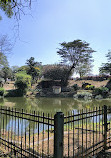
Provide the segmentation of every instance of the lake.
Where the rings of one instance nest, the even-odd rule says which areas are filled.
[[[16,108],[18,110],[24,109],[30,112],[31,111],[38,111],[52,114],[53,117],[54,115],[57,111],[61,111],[66,115],[67,112],[70,111],[74,110],[75,112],[73,113],[77,113],[79,109],[81,109],[97,107],[105,105],[111,106],[111,99],[97,100],[91,100],[87,101],[81,100],[75,100],[72,98],[47,98],[43,97],[31,99],[29,98],[18,97],[16,98],[1,98],[0,101],[0,106],[4,106]],[[30,121],[28,121],[24,119],[22,121],[23,124],[21,124],[21,119],[20,119],[13,117],[7,116],[6,118],[2,116],[1,117],[1,122],[4,124],[0,126],[3,127],[1,126],[5,127],[5,130],[8,131],[12,129],[13,131],[18,124],[19,124],[19,132],[22,130],[23,134],[25,130],[25,125],[27,125],[27,129],[28,128]],[[40,131],[44,130],[43,129],[43,124],[39,124],[40,126]],[[37,127],[34,128],[34,133],[38,132],[37,131]],[[45,124],[44,129],[47,130],[47,126]],[[98,117],[95,117],[95,121],[97,119],[98,121]],[[111,116],[108,118],[111,119]],[[19,133],[19,134],[20,135],[22,133]],[[16,132],[18,131],[17,129]],[[14,130],[13,132],[15,132]],[[91,122],[91,119],[90,120]]]
[[[47,113],[53,113],[53,114],[57,112],[57,111],[61,111],[65,113],[74,109],[81,109],[93,107],[97,107],[105,105],[111,106],[111,99],[95,100],[86,100],[88,101],[80,100],[75,100],[72,98],[47,98],[43,97],[30,99],[31,98],[16,97],[18,98],[14,97],[16,98],[1,98],[0,101],[0,106],[15,107],[13,108],[22,109],[27,109],[28,111],[32,110],[39,111]]]

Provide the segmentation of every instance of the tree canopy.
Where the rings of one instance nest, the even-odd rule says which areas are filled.
[[[62,48],[59,48],[58,52],[57,50],[57,54],[61,56],[63,64],[64,63],[70,65],[69,75],[72,70],[76,68],[82,63],[91,63],[93,61],[92,58],[92,53],[95,52],[90,46],[89,48],[89,43],[85,42],[87,41],[78,40],[80,39],[76,40],[75,40],[71,42],[64,42],[60,44]]]
[[[4,66],[8,66],[7,56],[5,55],[7,55],[11,52],[12,48],[12,46],[7,35],[4,35],[0,37],[0,68],[2,68]]]
[[[6,66],[2,68],[0,72],[0,75],[3,79],[4,77],[5,83],[7,80],[7,78],[11,78],[12,74],[12,72],[10,68]]]
[[[110,49],[106,55],[107,61],[109,62],[105,63],[102,63],[102,65],[99,70],[101,74],[102,73],[110,74],[111,76],[111,51]]]
[[[31,58],[27,60],[26,63],[28,67],[27,68],[27,74],[31,75],[33,80],[37,80],[39,75],[40,70],[39,66],[40,68],[41,64],[40,62],[36,62],[34,58],[35,57],[29,57]]]
[[[80,63],[78,66],[77,65],[75,69],[76,73],[78,73],[80,76],[80,78],[85,76],[89,74],[90,73],[91,73],[93,65],[91,64],[93,63],[88,62],[90,63],[86,62],[82,62],[84,63]]]

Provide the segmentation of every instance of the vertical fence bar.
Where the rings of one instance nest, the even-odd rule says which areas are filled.
[[[21,118],[22,116],[21,125],[21,158],[22,156],[22,148],[23,144],[22,140],[23,132],[23,110],[22,108],[22,113]]]
[[[9,112],[8,114],[9,114],[8,120],[9,119],[8,132],[8,143],[9,141],[10,131],[10,108],[8,108]],[[8,149],[9,147],[8,152],[10,148],[9,142],[8,144]]]
[[[27,136],[27,131],[26,120],[25,121],[25,151],[26,149],[27,138],[26,134]],[[27,111],[26,109],[26,113],[27,115]],[[27,156],[28,156],[28,155],[27,154]]]
[[[61,112],[57,112],[54,116],[54,158],[63,158],[63,145],[64,131],[64,114]]]
[[[38,113],[38,140],[37,147],[37,151],[39,151],[39,111]]]
[[[6,130],[7,122],[7,106],[6,109],[6,115],[5,113],[6,117],[5,115],[6,120],[5,129],[5,141],[7,138],[7,128]],[[7,146],[7,143],[6,144]],[[6,150],[6,147],[5,148]]]
[[[43,126],[42,139],[42,158],[44,154],[44,111],[42,117],[43,115]]]
[[[95,148],[94,143],[95,139],[94,138],[94,110],[95,110],[93,106],[93,157],[94,155],[94,146]]]
[[[11,128],[11,154],[12,152],[12,148],[13,150],[12,146],[13,148],[12,143],[13,131],[13,109],[12,107],[11,113],[12,117],[11,118],[12,122],[10,126]]]
[[[95,126],[96,130],[96,145],[97,143],[97,106],[96,109],[96,128]],[[97,152],[97,145],[96,147],[96,154]]]
[[[78,110],[78,124],[77,122],[78,126],[78,137],[77,135],[78,143],[78,155],[79,153],[79,120],[80,112]]]
[[[83,157],[83,108],[81,112],[82,112],[81,115],[82,113],[82,157]]]
[[[70,148],[69,143],[70,145],[69,140],[69,124],[70,123],[68,123],[68,158],[69,158],[69,149],[70,151],[69,146]],[[70,113],[68,111],[68,121],[69,122],[70,122],[70,117],[69,119]]]
[[[3,114],[0,114],[0,138],[1,138],[1,130],[2,120],[1,122],[2,117],[1,116]],[[0,109],[0,113],[3,112],[1,110],[1,106]],[[0,147],[1,145],[1,139],[0,140]]]
[[[107,107],[108,106],[104,105],[104,150],[108,149],[107,148]]]
[[[87,154],[87,140],[88,142],[87,137],[87,128],[88,130],[87,123],[87,119],[88,121],[87,114],[87,107],[86,110],[86,156]]]
[[[48,145],[47,152],[49,158],[49,112],[48,114]]]
[[[75,153],[74,152],[74,144],[75,146],[74,141],[74,109],[73,112],[73,158]]]
[[[99,142],[100,140],[100,110],[101,110],[99,106]]]
[[[14,136],[14,144],[15,144],[15,140],[16,134],[16,107],[15,109],[15,123]],[[14,154],[16,157],[16,150],[15,145],[14,146]]]
[[[34,148],[34,134],[35,122],[35,110],[34,112],[34,116],[33,129],[33,158],[34,156],[34,151],[35,153]]]

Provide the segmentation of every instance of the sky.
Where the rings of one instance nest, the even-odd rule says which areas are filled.
[[[105,55],[111,47],[111,0],[105,0],[107,1],[101,0],[36,0],[32,2],[31,10],[25,10],[26,15],[21,15],[21,19],[19,22],[19,32],[16,31],[16,21],[14,18],[8,19],[0,9],[0,15],[2,15],[2,19],[0,22],[0,36],[7,34],[9,38],[13,45],[12,53],[8,56],[8,60],[11,67],[16,65],[21,66],[25,64],[27,59],[34,56],[35,61],[42,62],[42,64],[52,64],[59,63],[61,59],[57,54],[57,48],[61,48],[59,43],[66,42],[70,42],[77,39],[80,39],[89,43],[91,48],[96,51],[93,55],[94,60],[93,74],[96,75],[99,73],[99,68],[101,64],[107,62]]]

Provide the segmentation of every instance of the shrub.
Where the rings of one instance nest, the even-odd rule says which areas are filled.
[[[76,84],[75,84],[71,87],[73,87],[76,92],[79,88],[80,87]]]
[[[94,90],[95,86],[93,85],[88,85],[84,88],[87,90]]]
[[[27,84],[27,87],[30,87],[31,85],[31,76],[26,74],[27,73],[20,72],[16,74],[16,81],[21,81]]]
[[[18,88],[20,93],[23,92],[21,93],[26,94],[28,86],[26,83],[26,82],[19,80],[15,82],[15,87],[17,87]]]
[[[2,89],[0,86],[0,96],[4,96],[5,91],[3,87]]]
[[[22,92],[22,95],[26,94],[28,87],[32,86],[31,85],[31,76],[26,74],[27,73],[23,73],[19,72],[21,73],[17,73],[16,76],[15,86],[17,87],[19,91],[17,92],[20,92],[20,96],[21,94]]]
[[[88,92],[80,92],[82,93],[78,93],[72,96],[76,99],[81,99],[88,100],[92,99],[92,94]]]
[[[106,86],[110,91],[111,89],[111,79],[110,79],[107,84]]]
[[[88,85],[92,85],[91,84],[83,82],[82,85],[82,89],[86,89],[84,88]]]
[[[99,88],[95,88],[94,92],[93,92],[95,96],[98,95],[102,95],[104,98],[107,97],[109,90],[107,87],[101,87]]]
[[[5,97],[22,97],[24,95],[22,90],[18,89],[14,89],[16,90],[10,90],[6,93],[8,94],[5,94]]]

